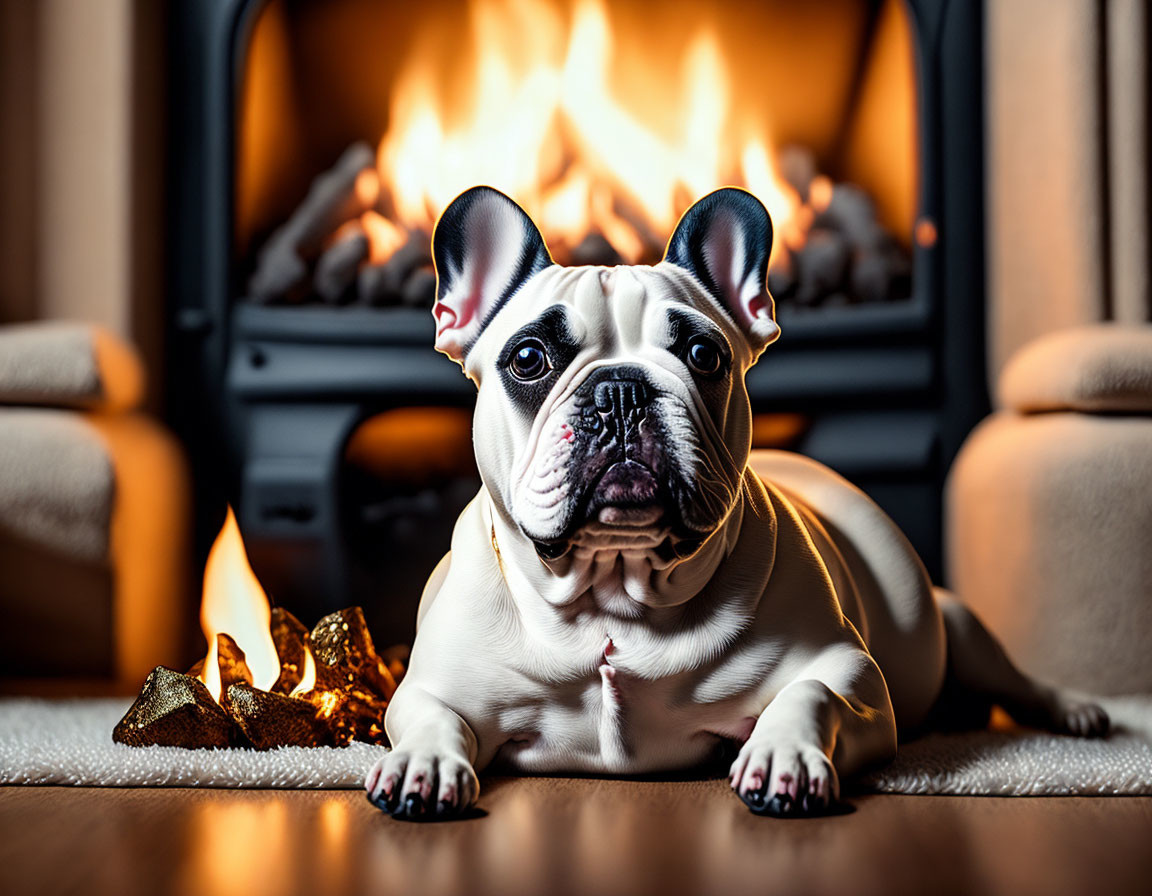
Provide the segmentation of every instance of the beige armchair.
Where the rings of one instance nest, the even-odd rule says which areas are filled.
[[[1053,682],[1101,694],[1152,692],[1152,473],[1152,324],[1078,326],[1041,337],[1015,354],[1000,377],[996,411],[971,434],[951,471],[946,502],[946,548],[952,588],[1003,640],[1013,658],[1030,673]]]
[[[189,494],[186,469],[178,446],[162,427],[138,410],[143,384],[143,370],[134,350],[99,328],[66,322],[0,327],[0,617],[0,674],[6,691],[21,691],[34,680],[81,681],[105,689],[133,691],[157,662],[180,663],[189,622],[196,616],[188,601]]]

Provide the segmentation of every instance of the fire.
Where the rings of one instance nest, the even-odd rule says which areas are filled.
[[[747,187],[765,203],[779,231],[793,225],[802,201],[775,169],[769,121],[734,106],[730,87],[734,78],[712,32],[703,26],[689,43],[679,66],[679,77],[646,86],[642,103],[624,103],[614,90],[611,72],[620,61],[611,24],[602,0],[578,0],[567,23],[556,8],[541,0],[473,0],[471,7],[471,65],[453,81],[451,61],[468,53],[454,42],[449,56],[418,45],[394,82],[389,127],[379,146],[378,168],[396,220],[407,228],[430,228],[436,216],[459,192],[478,183],[490,184],[514,196],[536,220],[552,248],[572,248],[587,234],[599,231],[630,264],[661,246],[690,200],[731,182]]]
[[[250,566],[233,510],[229,506],[225,522],[210,551],[205,569],[201,613],[201,625],[208,643],[208,653],[200,677],[218,703],[222,694],[218,660],[217,635],[223,633],[232,637],[243,652],[256,687],[268,691],[280,676],[281,666],[269,629],[271,610],[265,593]],[[316,668],[312,667],[313,681]]]
[[[290,696],[294,697],[302,695],[310,691],[315,687],[316,677],[316,670],[315,661],[311,649],[305,644],[304,653],[304,667],[301,679],[295,688],[291,691]]]

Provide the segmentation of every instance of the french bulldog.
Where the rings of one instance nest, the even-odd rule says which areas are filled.
[[[368,797],[384,810],[408,819],[458,817],[478,799],[477,771],[493,766],[525,773],[650,773],[697,767],[730,748],[730,786],[755,813],[783,815],[822,814],[838,800],[839,780],[895,755],[898,733],[924,726],[944,690],[956,689],[999,704],[1022,721],[1081,735],[1102,735],[1109,725],[1104,710],[1023,676],[970,612],[932,584],[907,539],[867,496],[827,468],[798,454],[750,452],[752,415],[744,375],[780,333],[765,278],[773,231],[766,209],[750,193],[727,187],[704,197],[682,217],[659,265],[562,267],[554,263],[536,226],[515,202],[494,189],[477,186],[450,203],[434,230],[436,348],[458,362],[477,388],[473,435],[482,488],[455,525],[450,551],[431,574],[421,600],[409,669],[385,714],[392,749],[366,774]]]

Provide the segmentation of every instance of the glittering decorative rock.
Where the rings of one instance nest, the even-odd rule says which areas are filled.
[[[159,665],[146,678],[140,694],[113,732],[113,741],[133,746],[163,745],[190,748],[225,747],[242,744],[246,741],[237,726],[221,706],[217,704],[204,684],[197,679]]]
[[[385,678],[382,671],[387,669],[376,653],[361,608],[351,607],[325,616],[316,625],[310,635],[310,643],[316,665],[316,690],[347,689],[362,681],[372,689],[383,691],[388,688],[391,675]]]
[[[261,690],[249,684],[240,683],[229,686],[227,694],[229,713],[254,747],[260,750],[289,745],[304,746],[319,746],[337,743],[330,720],[320,717],[316,706],[306,700]],[[352,738],[338,741],[342,747]]]
[[[346,743],[353,739],[374,743],[387,743],[383,728],[383,716],[397,683],[390,664],[377,654],[360,608],[353,607],[329,615],[320,620],[309,636],[317,671],[315,688],[302,696],[316,706],[321,717],[329,720],[338,743]],[[402,670],[403,663],[394,659],[394,664]]]
[[[405,669],[408,650],[406,646],[392,647],[382,656],[376,652],[360,607],[352,607],[324,617],[310,634],[290,612],[278,607],[271,610],[270,634],[281,664],[279,677],[268,692],[255,686],[243,651],[229,634],[217,635],[218,664],[222,689],[219,704],[198,676],[206,660],[199,661],[187,675],[160,666],[150,674],[138,699],[114,732],[115,741],[132,745],[162,744],[186,747],[237,746],[267,749],[279,746],[343,746],[354,740],[386,745],[383,721],[385,710]],[[297,694],[310,651],[315,662],[316,682],[310,690]]]
[[[247,664],[244,652],[230,635],[222,633],[217,635],[217,647],[221,694],[221,704],[227,711],[228,691],[233,684],[243,683],[249,685],[253,683],[253,677]]]
[[[315,689],[300,695],[298,699],[307,701],[312,707],[318,721],[327,726],[332,744],[342,747],[347,745],[353,740],[376,744],[388,745],[383,722],[388,700],[368,690],[358,687],[345,689],[322,690]]]
[[[380,655],[394,682],[397,686],[403,679],[410,656],[410,647],[405,644],[396,644],[384,649]]]
[[[274,607],[271,611],[270,631],[281,666],[281,674],[271,688],[274,693],[288,695],[299,683],[303,674],[306,643],[308,639],[308,632],[304,625],[290,612],[280,607]]]

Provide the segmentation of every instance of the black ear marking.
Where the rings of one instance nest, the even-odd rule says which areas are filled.
[[[508,196],[490,187],[479,186],[467,190],[450,203],[438,221],[433,234],[433,259],[437,276],[437,299],[432,311],[437,325],[435,347],[460,363],[485,326],[515,291],[534,275],[553,263],[541,234],[527,214]]]
[[[702,198],[684,214],[670,239],[664,260],[693,274],[741,328],[747,332],[757,354],[780,334],[774,318],[774,303],[766,288],[767,268],[773,237],[773,229],[768,213],[761,202],[745,190],[730,187],[718,190]]]

